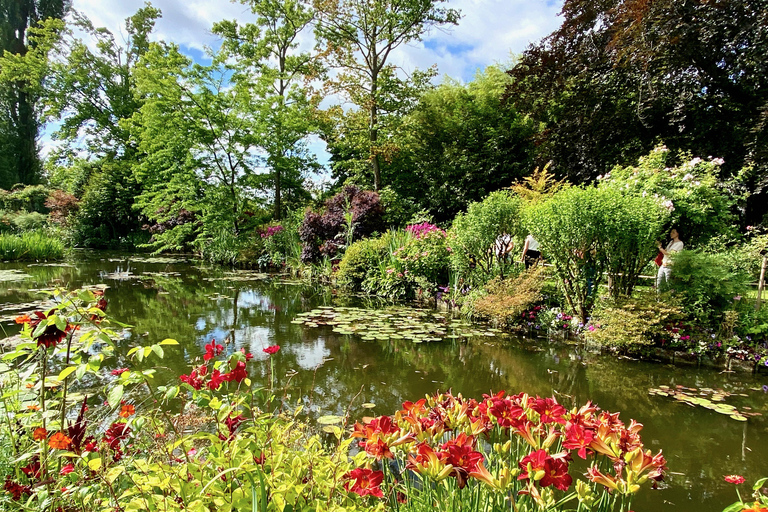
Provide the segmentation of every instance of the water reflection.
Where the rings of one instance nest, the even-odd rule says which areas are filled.
[[[250,374],[256,384],[266,385],[269,381],[269,361],[262,348],[281,344],[281,351],[274,357],[276,385],[292,403],[300,399],[316,414],[344,414],[348,408],[355,418],[372,414],[360,405],[367,402],[376,403],[375,414],[387,414],[397,409],[404,400],[447,389],[473,397],[501,389],[556,396],[567,406],[592,400],[607,410],[620,411],[625,422],[633,417],[644,424],[643,437],[647,446],[655,450],[663,448],[672,472],[664,489],[640,495],[634,510],[721,510],[735,499],[732,486],[721,479],[724,474],[742,474],[750,481],[768,475],[768,423],[763,415],[742,424],[710,410],[692,407],[666,397],[650,396],[647,389],[662,385],[719,388],[735,395],[727,401],[740,408],[750,407],[753,412],[768,414],[763,386],[768,384],[766,375],[748,375],[630,361],[587,352],[576,346],[548,344],[544,339],[487,338],[417,345],[407,340],[364,341],[354,336],[334,333],[330,327],[310,328],[291,323],[296,314],[323,305],[361,306],[361,298],[335,295],[327,288],[299,286],[276,279],[246,281],[219,270],[199,268],[186,263],[133,261],[126,258],[82,257],[76,266],[43,267],[2,265],[0,269],[21,269],[32,277],[22,281],[1,283],[0,303],[11,316],[21,311],[15,306],[39,299],[34,290],[58,284],[71,288],[106,283],[110,315],[133,325],[110,365],[129,366],[125,354],[135,343],[156,343],[166,338],[176,338],[182,346],[167,350],[163,364],[170,369],[157,374],[157,385],[177,381],[177,375],[188,372],[188,362],[202,356],[205,344],[213,338],[226,344],[227,353],[244,348],[255,355]],[[6,319],[2,327],[11,335],[18,329]]]

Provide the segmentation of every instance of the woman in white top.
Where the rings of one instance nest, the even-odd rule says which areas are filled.
[[[656,285],[657,291],[661,291],[663,286],[664,290],[668,287],[672,271],[672,264],[671,255],[684,249],[684,243],[680,240],[678,231],[673,228],[670,233],[671,241],[667,244],[666,248],[663,248],[661,242],[658,243],[658,247],[663,256],[662,263],[658,270],[656,281]]]
[[[541,256],[539,249],[539,245],[532,235],[528,235],[525,241],[521,257],[521,262],[524,262],[527,269],[536,264],[537,264]]]

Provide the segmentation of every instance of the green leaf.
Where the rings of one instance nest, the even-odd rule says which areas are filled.
[[[56,379],[63,382],[67,377],[78,369],[78,366],[69,366],[61,371]]]
[[[151,349],[161,360],[164,356],[164,352],[162,348],[159,344],[158,344],[151,346]]]
[[[123,385],[117,385],[109,392],[108,397],[108,403],[111,408],[116,408],[120,402],[124,394],[124,389]]]
[[[108,470],[105,476],[106,481],[111,484],[122,474],[124,470],[124,466],[115,466]]]
[[[174,339],[165,339],[158,344],[160,345],[179,345],[178,341]]]

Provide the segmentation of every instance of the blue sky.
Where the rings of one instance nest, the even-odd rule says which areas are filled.
[[[447,29],[434,29],[418,42],[398,48],[391,56],[391,62],[408,72],[436,65],[440,76],[446,76],[466,82],[471,80],[475,73],[491,64],[510,62],[513,55],[521,53],[527,46],[550,33],[561,24],[558,16],[563,1],[527,0],[449,0],[443,5],[461,10],[463,16],[458,25]],[[164,17],[156,24],[155,38],[175,42],[193,58],[202,60],[204,47],[217,47],[217,39],[209,31],[213,23],[223,19],[236,19],[244,23],[253,17],[244,5],[226,0],[155,0],[151,3],[162,11]],[[145,4],[143,0],[73,0],[74,8],[89,17],[97,27],[105,27],[119,35],[125,19]],[[315,141],[313,147],[322,158],[322,143]],[[311,45],[311,35],[308,34],[306,45]]]

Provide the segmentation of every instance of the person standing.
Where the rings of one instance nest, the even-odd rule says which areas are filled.
[[[658,242],[658,247],[663,256],[662,263],[658,270],[656,281],[657,292],[667,288],[669,284],[672,272],[672,263],[671,255],[684,249],[684,243],[680,240],[678,232],[674,227],[670,232],[671,241],[667,244],[666,248],[663,248],[661,242]]]
[[[539,250],[539,245],[532,235],[528,235],[525,240],[525,241],[520,261],[525,263],[525,268],[528,269],[532,266],[536,265],[541,257],[541,253]]]

